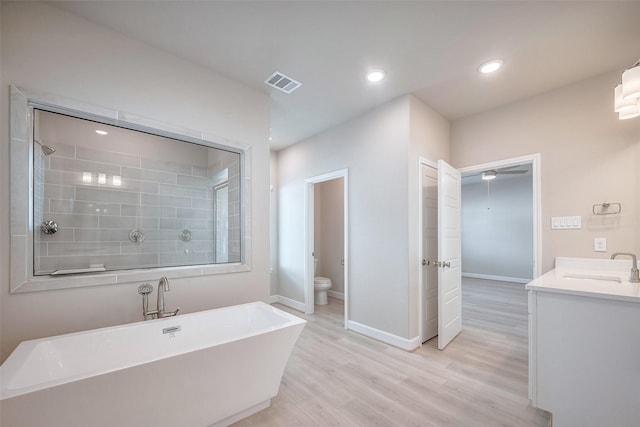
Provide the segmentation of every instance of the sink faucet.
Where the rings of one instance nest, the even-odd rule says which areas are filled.
[[[175,316],[181,308],[178,307],[174,312],[165,312],[164,292],[170,291],[169,282],[167,277],[162,277],[159,282],[158,286],[157,309],[150,311],[148,309],[148,295],[153,291],[153,287],[147,283],[139,286],[138,293],[143,296],[142,308],[144,321],[150,318],[152,319]]]
[[[167,277],[163,276],[160,280],[158,284],[157,308],[157,312],[156,314],[158,318],[169,317],[177,315],[180,308],[178,307],[175,311],[171,312],[165,312],[164,292],[170,291],[169,281]]]
[[[632,283],[640,283],[640,275],[639,270],[637,264],[637,258],[635,254],[629,253],[617,252],[611,255],[611,259],[615,259],[617,256],[622,255],[626,255],[632,257],[632,265],[631,272],[629,280]]]

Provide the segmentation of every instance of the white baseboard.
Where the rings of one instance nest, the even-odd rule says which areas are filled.
[[[279,295],[273,295],[270,297],[271,303],[276,302],[304,313],[306,308],[305,303],[301,302]]]
[[[349,320],[347,323],[347,329],[348,329],[374,339],[404,350],[409,351],[416,349],[422,344],[419,336],[412,339],[406,339],[359,323]]]
[[[327,291],[328,296],[332,297],[337,299],[344,300],[344,293],[330,290]]]
[[[278,301],[278,295],[271,295],[269,298],[269,304],[277,303]]]
[[[468,273],[462,272],[462,277],[482,279],[489,280],[501,281],[519,283],[530,283],[533,279],[510,277],[481,274],[472,273]]]

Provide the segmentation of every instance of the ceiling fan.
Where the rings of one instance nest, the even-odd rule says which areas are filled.
[[[521,165],[516,165],[518,166],[513,166],[504,168],[487,170],[479,173],[468,175],[468,177],[481,175],[483,180],[489,181],[495,179],[497,175],[510,174],[524,174],[528,172],[526,169],[522,170],[512,170],[515,168],[521,167]]]
[[[491,180],[493,180],[499,175],[507,175],[524,174],[528,172],[528,169],[514,169],[525,166],[523,165],[517,165],[508,167],[496,169],[491,169],[465,176],[466,177],[478,176],[480,175],[482,176],[482,180],[487,182],[487,210],[491,210],[491,195],[490,186]]]

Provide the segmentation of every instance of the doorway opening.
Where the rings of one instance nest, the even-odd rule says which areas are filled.
[[[306,209],[305,246],[306,250],[305,263],[305,313],[310,314],[314,312],[316,303],[325,303],[327,296],[344,300],[344,316],[345,328],[347,327],[349,302],[348,281],[348,175],[347,170],[343,169],[307,179],[305,189]],[[320,283],[317,291],[314,282]],[[331,287],[326,291],[329,280]]]
[[[462,277],[491,280],[517,283],[527,283],[541,274],[541,253],[540,236],[541,232],[540,173],[540,154],[530,155],[467,167],[460,169],[462,176],[462,226],[463,230],[462,245]]]
[[[459,204],[454,203],[455,186],[460,189],[460,175],[482,174],[488,171],[487,175],[523,175],[521,172],[505,173],[510,170],[520,170],[525,167],[530,181],[529,205],[530,215],[529,270],[533,279],[541,274],[541,242],[540,164],[540,154],[525,156],[472,166],[456,170],[440,160],[437,164],[420,158],[420,229],[421,281],[419,289],[420,337],[424,342],[438,335],[438,348],[442,350],[461,330],[462,304],[462,287],[461,278],[463,270],[462,255],[462,218],[459,209],[464,203],[461,190],[457,190]],[[439,180],[447,175],[450,177],[448,184]],[[442,194],[443,190],[450,194]]]

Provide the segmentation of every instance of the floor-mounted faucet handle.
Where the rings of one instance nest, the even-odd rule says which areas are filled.
[[[138,288],[138,293],[143,296],[153,292],[153,287],[148,283],[147,283],[140,285]]]
[[[138,292],[142,297],[142,307],[143,317],[146,321],[150,315],[153,317],[153,314],[158,312],[157,311],[149,312],[148,307],[148,295],[153,292],[153,286],[147,283],[138,286]]]

